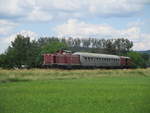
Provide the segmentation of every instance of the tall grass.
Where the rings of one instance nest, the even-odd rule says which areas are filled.
[[[15,81],[22,81],[37,80],[41,80],[58,79],[69,79],[76,78],[93,77],[111,76],[146,76],[150,76],[150,68],[146,69],[123,69],[111,70],[101,69],[97,69],[91,70],[93,69],[87,70],[70,70],[52,69],[32,69],[28,70],[24,69],[18,70],[6,70],[0,69],[0,82]]]

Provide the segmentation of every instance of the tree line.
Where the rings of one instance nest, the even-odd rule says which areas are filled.
[[[68,38],[48,37],[42,37],[37,40],[30,40],[30,37],[25,37],[21,35],[17,35],[14,41],[11,42],[11,44],[3,54],[0,54],[0,67],[5,68],[23,68],[21,67],[26,66],[29,68],[34,68],[41,67],[43,62],[43,56],[41,56],[45,53],[53,53],[59,50],[65,49],[68,50],[75,52],[76,51],[88,52],[99,53],[111,54],[127,56],[131,57],[134,61],[135,62],[135,66],[139,66],[143,67],[148,65],[149,61],[149,56],[148,54],[144,54],[138,53],[131,51],[132,45],[133,47],[133,42],[128,40],[128,39],[123,38],[113,39],[107,39],[87,38],[71,38],[73,37]]]

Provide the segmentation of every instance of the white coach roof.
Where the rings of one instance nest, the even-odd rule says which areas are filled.
[[[109,58],[114,58],[119,59],[120,57],[116,55],[100,54],[92,53],[80,52],[76,52],[72,54],[88,57],[96,57]]]

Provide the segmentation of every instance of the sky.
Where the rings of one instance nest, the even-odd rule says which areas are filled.
[[[32,40],[47,36],[49,37],[53,36],[62,37],[87,38],[91,37],[92,38],[96,38],[100,39],[103,38],[107,39],[116,38],[126,38],[134,42],[133,50],[150,50],[150,0],[0,0],[0,53],[3,53],[15,38],[17,34],[21,34],[25,36],[30,36]]]

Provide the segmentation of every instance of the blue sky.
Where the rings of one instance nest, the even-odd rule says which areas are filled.
[[[10,44],[10,42],[14,40],[17,34],[21,34],[25,36],[29,36],[33,39],[36,39],[42,36],[49,36],[68,37],[72,36],[73,37],[86,38],[90,37],[102,39],[100,38],[127,38],[134,42],[133,50],[146,50],[150,49],[150,0],[90,0],[32,0],[0,0],[0,53],[4,52]]]

